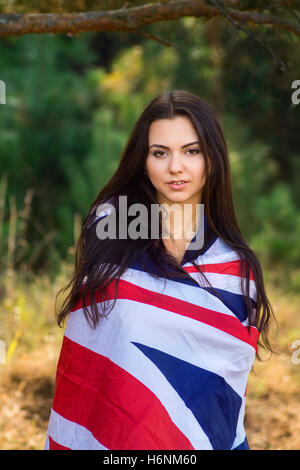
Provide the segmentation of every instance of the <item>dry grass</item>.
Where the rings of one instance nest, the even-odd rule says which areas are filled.
[[[55,375],[55,365],[56,359],[54,351],[54,344],[45,346],[44,351],[38,350],[29,354],[24,353],[6,369],[0,388],[1,414],[0,417],[0,449],[13,450],[38,450],[43,448],[45,437],[45,433],[54,389],[53,384],[53,379]]]
[[[291,347],[294,340],[300,340],[299,297],[284,295],[276,289],[270,287],[268,291],[278,323],[277,336],[273,335],[273,345],[278,353],[265,362],[255,362],[255,374],[251,373],[248,380],[246,417],[245,424],[248,436],[249,445],[253,449],[292,450],[300,449],[300,364],[295,364],[292,360],[292,354],[297,351]],[[300,358],[300,351],[296,357]]]
[[[65,278],[61,277],[52,285],[45,279],[39,279],[24,289],[21,283],[0,301],[1,310],[6,314],[6,325],[12,339],[16,330],[20,329],[20,335],[8,364],[0,366],[1,379],[0,390],[1,411],[0,416],[0,449],[43,449],[44,441],[53,396],[56,367],[63,331],[56,326],[54,315],[54,306],[55,294],[71,273],[66,271]],[[273,345],[279,353],[264,362],[255,361],[255,371],[249,375],[245,425],[251,449],[285,449],[289,450],[300,449],[300,364],[293,364],[291,359],[293,351],[291,345],[293,341],[300,338],[299,299],[285,296],[268,286],[267,290],[278,321],[278,335],[273,340]]]
[[[6,343],[6,364],[0,364],[0,449],[39,449],[43,448],[43,442],[54,390],[54,383],[56,367],[63,331],[56,325],[54,316],[55,308],[55,296],[59,286],[63,285],[61,277],[58,283],[51,285],[48,279],[38,278],[35,282],[25,287],[20,282],[6,287],[6,294],[0,303]]]

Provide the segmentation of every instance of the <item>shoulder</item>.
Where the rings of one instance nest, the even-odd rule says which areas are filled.
[[[217,237],[215,241],[205,253],[197,258],[197,263],[204,273],[222,288],[225,290],[231,291],[236,294],[242,295],[242,284],[245,284],[247,279],[244,273],[244,268],[246,261],[237,251],[221,238]],[[250,297],[255,305],[257,298],[257,291],[255,279],[250,265],[249,288]]]
[[[232,261],[240,260],[240,257],[237,251],[233,249],[230,245],[218,236],[214,240],[214,241],[205,252],[201,255],[201,259],[206,263],[212,263]]]

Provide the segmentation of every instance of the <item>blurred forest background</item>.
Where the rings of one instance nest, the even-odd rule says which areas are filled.
[[[100,190],[113,174],[132,127],[145,107],[156,95],[175,89],[185,89],[202,97],[215,109],[222,123],[229,148],[236,211],[243,234],[260,259],[264,272],[266,288],[278,322],[273,334],[273,345],[277,353],[262,363],[257,362],[249,378],[245,426],[251,449],[300,449],[300,361],[292,360],[294,342],[300,339],[300,183],[300,106],[292,103],[292,82],[300,78],[300,40],[288,32],[283,33],[271,28],[253,28],[251,37],[220,17],[209,20],[187,17],[177,20],[152,24],[150,32],[171,42],[171,47],[135,33],[112,32],[108,33],[89,32],[78,35],[56,34],[32,34],[16,37],[0,38],[0,79],[6,83],[6,104],[0,105],[0,338],[2,348],[2,361],[0,368],[0,449],[39,449],[43,447],[54,388],[55,372],[63,331],[56,324],[54,304],[56,293],[69,281],[74,265],[74,249],[82,221]],[[52,0],[43,7],[43,2],[2,2],[0,13],[7,13],[10,6],[14,12],[57,11],[66,11],[65,3]],[[96,10],[101,2],[74,1],[68,11]],[[109,10],[112,2],[103,2]],[[279,68],[277,58],[285,65]],[[144,2],[128,2],[137,5]]]

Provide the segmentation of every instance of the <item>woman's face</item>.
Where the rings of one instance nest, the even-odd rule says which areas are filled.
[[[157,191],[157,200],[159,204],[165,203],[169,205],[176,203],[201,203],[201,197],[202,189],[205,183],[205,160],[200,148],[197,134],[189,118],[182,116],[177,116],[173,119],[160,119],[151,123],[148,136],[149,146],[149,150],[145,167],[150,180]],[[184,186],[177,185],[172,187],[169,183],[175,180],[178,181],[182,180],[186,182]]]

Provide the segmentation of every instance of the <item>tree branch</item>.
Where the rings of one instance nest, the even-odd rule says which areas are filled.
[[[269,52],[275,64],[279,67],[282,72],[286,69],[286,64],[279,58],[277,56],[269,45],[260,40],[257,35],[253,35],[250,31],[247,30],[237,22],[234,20],[232,18],[228,12],[228,8],[225,8],[224,2],[217,0],[212,0],[213,3],[219,8],[221,12],[233,25],[233,26],[242,31],[249,36],[249,37],[257,42]]]
[[[208,18],[222,16],[222,12],[217,8],[208,4],[207,0],[178,0],[165,3],[152,3],[128,9],[128,1],[121,9],[110,11],[101,11],[60,14],[45,13],[41,14],[4,14],[0,15],[0,37],[11,36],[17,36],[27,34],[58,33],[78,33],[94,31],[103,32],[119,31],[130,32],[135,32],[149,24],[164,21],[172,21],[186,16]],[[237,4],[235,8],[228,7],[226,10],[233,19],[241,23],[268,25],[290,31],[297,36],[300,36],[300,29],[299,25],[284,17],[260,13],[253,11],[240,11]]]
[[[243,11],[243,12],[230,8],[226,8],[227,12],[231,15],[231,17],[244,23],[254,24],[261,25],[263,24],[268,25],[272,25],[281,29],[284,29],[292,32],[296,35],[300,37],[300,26],[295,23],[284,17],[276,16],[253,12],[249,12]]]

